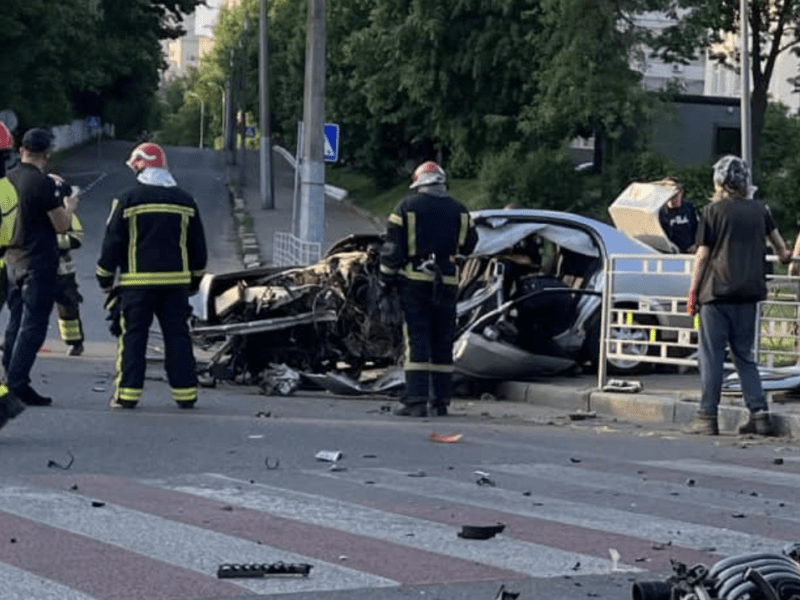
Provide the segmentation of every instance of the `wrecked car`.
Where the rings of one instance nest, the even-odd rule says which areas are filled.
[[[364,393],[402,386],[402,370],[365,388],[359,381],[363,373],[400,366],[403,352],[403,313],[396,292],[386,293],[379,280],[381,235],[353,235],[335,244],[320,261],[310,266],[264,268],[205,276],[200,288],[200,313],[191,325],[195,343],[213,353],[203,368],[209,378],[261,384],[271,379],[271,387],[291,391],[299,378],[338,393]],[[604,284],[604,262],[610,254],[658,255],[657,251],[604,223],[569,213],[528,209],[476,211],[472,214],[480,239],[473,254],[464,258],[459,281],[454,365],[457,376],[481,380],[522,379],[565,372],[586,365],[596,365],[599,359],[601,298]],[[615,306],[636,308],[651,295],[685,296],[690,278],[635,274],[615,278]],[[635,358],[653,351],[645,330],[613,324],[609,336],[623,344],[630,358],[608,360],[611,371],[619,373],[639,372],[650,364]],[[667,317],[636,316],[635,324],[641,319]]]
[[[200,285],[200,313],[192,322],[192,334],[196,344],[213,354],[203,367],[207,376],[214,379],[259,383],[268,372],[278,378],[292,377],[292,373],[317,374],[336,371],[356,379],[364,369],[378,369],[397,364],[403,354],[402,313],[397,296],[384,293],[379,280],[379,254],[383,239],[376,235],[353,235],[337,243],[316,264],[294,267],[269,267],[205,276]]]
[[[565,372],[587,364],[597,366],[599,360],[601,301],[605,279],[604,266],[609,255],[659,256],[657,250],[604,223],[572,213],[531,209],[477,211],[472,214],[479,236],[478,245],[462,268],[457,313],[457,337],[454,348],[455,371],[475,378],[498,379],[522,379]],[[632,273],[614,275],[614,308],[638,308],[641,302],[652,303],[652,297],[684,297],[689,287],[690,274],[665,277],[657,273],[640,273],[634,258],[626,270]],[[609,337],[625,345],[626,358],[608,359],[610,371],[621,374],[643,372],[650,364],[636,358],[657,351],[649,342],[647,329],[614,324],[609,329]],[[632,324],[670,325],[675,318],[666,312],[654,311],[653,315],[635,315]]]

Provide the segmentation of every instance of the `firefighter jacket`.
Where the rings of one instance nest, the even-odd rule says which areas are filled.
[[[4,253],[13,236],[16,221],[16,217],[18,206],[18,198],[16,190],[9,180],[5,177],[0,179],[0,257]]]
[[[413,281],[435,281],[440,279],[445,285],[458,285],[458,268],[456,262],[457,255],[467,255],[473,250],[477,242],[477,233],[466,208],[460,203],[445,193],[442,186],[441,195],[426,193],[425,188],[404,198],[388,218],[386,240],[381,255],[381,273],[385,276],[399,275]]]
[[[125,288],[150,288],[164,286],[196,287],[206,269],[207,251],[203,227],[196,204],[192,196],[176,186],[151,185],[140,183],[113,201],[105,232],[100,259],[97,264],[96,274],[101,288],[110,289],[114,283],[115,272],[119,271],[118,286]]]
[[[73,214],[71,222],[70,229],[65,233],[57,234],[57,241],[59,253],[58,275],[67,275],[75,272],[75,266],[71,256],[71,250],[79,248],[82,244],[84,233],[83,227],[77,215]]]

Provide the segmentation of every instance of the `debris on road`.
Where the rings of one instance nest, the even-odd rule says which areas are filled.
[[[613,573],[619,570],[619,563],[621,556],[618,550],[613,548],[609,548],[609,554],[611,558],[612,562],[612,567],[611,569]]]
[[[474,471],[474,473],[478,478],[476,481],[477,485],[482,486],[486,486],[495,487],[496,485],[495,481],[491,479],[488,472],[480,471]]]
[[[219,579],[236,578],[259,578],[267,576],[294,575],[308,576],[313,565],[305,563],[296,563],[286,564],[282,562],[277,562],[270,564],[223,564],[219,566],[217,576]]]
[[[298,372],[284,364],[278,364],[270,363],[269,368],[262,370],[260,386],[263,394],[267,396],[291,396],[300,386],[300,375]]]
[[[504,530],[505,525],[501,523],[497,523],[496,525],[486,526],[476,526],[466,525],[462,526],[462,530],[458,532],[457,536],[464,539],[483,540],[490,539]]]
[[[69,469],[72,465],[74,461],[74,456],[68,449],[67,453],[69,456],[69,462],[65,464],[58,463],[52,459],[48,461],[47,466],[49,468],[58,468],[64,470]]]
[[[575,421],[583,420],[595,418],[597,416],[595,411],[585,411],[579,410],[569,414],[568,416],[570,420]]]
[[[493,600],[515,600],[521,595],[517,592],[506,591],[504,583],[502,584],[499,589]]]
[[[433,432],[429,434],[429,439],[431,442],[442,443],[454,443],[459,442],[462,438],[464,434],[439,434]]]
[[[342,459],[344,455],[341,451],[321,450],[314,456],[318,461],[331,462],[336,462]]]
[[[91,506],[97,508],[105,506],[105,502],[99,501],[92,501],[91,504]]]
[[[643,390],[643,385],[641,381],[635,380],[610,379],[602,389],[605,392],[637,393]]]
[[[265,466],[267,470],[274,470],[278,468],[280,464],[280,460],[277,458],[273,461],[272,462],[268,456],[265,460]]]

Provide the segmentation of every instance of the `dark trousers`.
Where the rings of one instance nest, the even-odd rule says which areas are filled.
[[[76,345],[84,341],[84,337],[80,315],[79,306],[83,299],[78,289],[76,273],[59,274],[55,300],[58,317],[59,332],[63,341],[69,345]]]
[[[405,319],[406,355],[405,359],[406,395],[404,402],[409,405],[418,404],[426,404],[429,400],[436,406],[448,406],[452,395],[452,350],[455,327],[456,292],[455,287],[442,286],[434,298],[433,284],[428,282],[407,281],[402,283],[400,293]]]
[[[10,313],[5,333],[3,361],[8,387],[14,390],[21,389],[30,384],[30,372],[35,361],[36,355],[45,340],[51,312],[54,304],[56,283],[56,270],[47,270],[17,271],[8,266],[8,292],[7,301]]]
[[[165,367],[174,402],[194,401],[197,397],[197,373],[188,323],[191,310],[188,300],[188,290],[184,288],[163,287],[145,289],[121,288],[119,294],[121,306],[121,324],[122,334],[119,339],[116,387],[116,399],[137,402],[143,391],[146,367],[146,353],[149,329],[155,315],[163,335],[165,354]]]
[[[700,411],[709,415],[717,415],[720,399],[724,372],[723,368],[727,346],[729,346],[740,378],[744,400],[750,411],[769,410],[766,401],[754,356],[754,345],[756,330],[757,305],[753,303],[743,304],[725,304],[716,303],[702,305],[700,311],[699,350],[699,362],[702,390],[701,394]]]

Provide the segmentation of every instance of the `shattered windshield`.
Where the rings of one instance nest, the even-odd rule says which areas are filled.
[[[498,217],[486,219],[486,225],[482,224],[478,226],[479,240],[473,255],[494,255],[508,250],[516,244],[529,236],[534,234],[561,247],[582,255],[590,257],[599,257],[601,253],[589,234],[581,230],[566,226],[547,223],[521,223]]]

